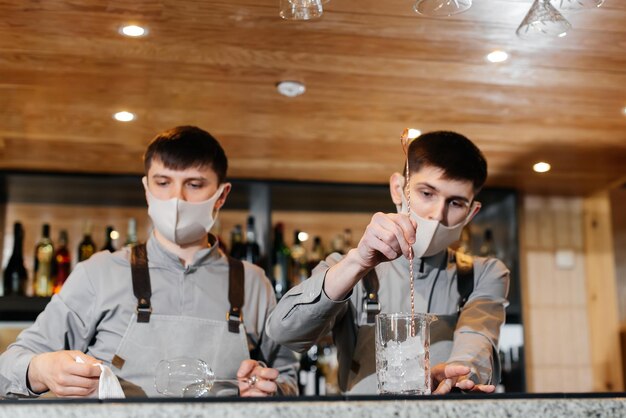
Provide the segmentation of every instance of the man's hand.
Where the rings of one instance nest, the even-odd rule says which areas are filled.
[[[495,385],[477,384],[473,381],[469,379],[470,368],[462,365],[450,363],[451,364],[441,363],[431,368],[432,387],[437,389],[433,390],[433,394],[447,394],[455,387],[465,391],[491,393],[495,391]]]
[[[357,252],[359,257],[362,261],[364,268],[372,268],[382,262],[394,260],[402,255],[408,257],[411,244],[415,242],[416,222],[406,214],[389,213],[387,214],[378,212],[373,216],[364,233],[357,247]]]
[[[243,397],[258,397],[273,396],[277,391],[277,385],[275,381],[279,375],[279,371],[277,369],[265,367],[259,362],[255,360],[243,360],[237,373],[237,377],[240,381],[239,385],[240,395]],[[249,379],[253,379],[254,384],[248,383]]]
[[[349,251],[345,258],[329,269],[326,275],[324,283],[324,291],[329,298],[336,301],[343,299],[366,273],[382,262],[394,260],[403,255],[408,257],[411,245],[415,242],[416,223],[406,214],[393,213],[387,214],[378,212],[373,216],[356,248]]]
[[[83,397],[91,394],[98,389],[99,378],[101,370],[93,365],[100,361],[79,351],[61,351],[44,353],[34,356],[29,364],[27,376],[31,390],[37,393],[42,393],[49,390],[58,397]],[[78,355],[86,363],[77,363],[75,359]]]

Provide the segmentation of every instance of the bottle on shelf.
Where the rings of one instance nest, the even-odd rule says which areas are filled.
[[[34,276],[34,295],[40,297],[48,297],[52,295],[54,283],[53,282],[53,271],[54,249],[53,244],[50,238],[50,227],[47,223],[42,226],[42,235],[35,249]]]
[[[471,233],[470,226],[466,225],[462,230],[460,239],[456,246],[450,246],[454,249],[464,254],[471,255],[472,252],[471,247]]]
[[[258,244],[256,240],[255,221],[254,216],[249,216],[247,220],[246,229],[246,242],[244,243],[243,260],[247,261],[253,264],[258,264],[260,260],[260,249]]]
[[[281,223],[277,223],[274,228],[274,237],[272,257],[272,276],[276,297],[279,300],[288,290],[290,286],[290,251],[284,241],[284,225]]]
[[[126,240],[124,244],[124,246],[131,247],[137,244],[137,229],[136,222],[135,218],[129,218],[128,223]]]
[[[116,249],[113,244],[113,239],[114,233],[117,234],[114,228],[114,227],[110,225],[106,227],[105,234],[105,244],[102,249],[103,251],[107,250],[112,253],[116,251]]]
[[[495,245],[493,238],[493,233],[491,229],[487,228],[484,232],[484,238],[479,250],[479,255],[483,257],[496,257]]]
[[[8,263],[4,271],[3,284],[4,296],[13,295],[25,295],[27,294],[26,290],[29,282],[28,278],[28,274],[24,265],[23,254],[23,246],[24,230],[20,222],[14,222],[14,238],[13,251]]]
[[[325,252],[319,236],[315,236],[314,238],[312,250],[308,260],[308,270],[311,271],[325,258]]]
[[[316,396],[325,395],[325,378],[318,365],[318,352],[319,348],[317,344],[314,344],[307,352],[303,354],[300,360],[299,382],[300,394],[304,396]]]
[[[334,253],[344,254],[344,242],[343,235],[341,234],[337,234],[331,241],[331,249],[329,253],[325,255],[328,255]]]
[[[237,223],[231,231],[231,243],[230,256],[237,259],[242,259],[244,255],[244,250],[242,230],[242,226]]]
[[[78,262],[86,260],[94,254],[96,250],[96,246],[91,236],[91,222],[87,221],[84,225],[83,238],[78,247]]]
[[[295,286],[301,283],[308,278],[309,274],[308,267],[308,261],[306,248],[302,245],[301,238],[301,234],[305,234],[298,230],[294,230],[294,243],[290,250],[291,254],[292,274],[291,287]]]
[[[71,267],[71,256],[68,247],[68,234],[66,230],[61,230],[59,236],[58,244],[54,256],[55,270],[53,292],[55,294],[59,293],[63,285],[70,273]]]
[[[347,254],[352,247],[352,230],[349,228],[345,228],[343,232],[343,254]]]

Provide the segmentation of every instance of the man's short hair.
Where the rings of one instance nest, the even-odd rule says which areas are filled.
[[[227,158],[223,149],[217,140],[209,133],[195,126],[178,126],[157,135],[149,144],[144,155],[144,169],[147,174],[153,160],[160,160],[166,168],[177,170],[181,170],[193,167],[210,167],[217,175],[220,184],[225,180],[228,166]]]
[[[472,141],[460,134],[448,131],[435,131],[423,134],[415,139],[410,143],[408,152],[409,160],[409,168],[412,173],[418,171],[425,165],[442,169],[444,173],[444,179],[472,182],[476,195],[483,186],[487,177],[487,162],[481,151]]]

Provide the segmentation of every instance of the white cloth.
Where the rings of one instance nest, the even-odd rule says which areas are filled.
[[[118,379],[109,367],[100,363],[93,364],[101,368],[101,372],[99,379],[99,385],[97,397],[100,399],[125,398],[125,395]],[[85,363],[78,355],[75,359],[77,363]],[[96,393],[90,396],[96,398]]]

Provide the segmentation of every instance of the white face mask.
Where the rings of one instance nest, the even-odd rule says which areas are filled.
[[[207,234],[214,224],[217,215],[213,216],[214,209],[216,202],[221,195],[224,189],[224,184],[221,185],[212,197],[205,201],[194,203],[175,198],[164,200],[159,199],[152,195],[147,186],[147,180],[144,176],[142,180],[145,188],[148,202],[148,213],[155,227],[166,239],[179,245],[184,245],[199,241]]]
[[[411,218],[415,220],[417,225],[416,234],[416,242],[412,245],[414,257],[419,258],[432,256],[442,251],[460,238],[463,229],[469,222],[476,209],[478,202],[473,202],[466,218],[455,226],[447,227],[437,220],[431,220],[423,218],[418,215],[411,209],[410,214]],[[402,194],[402,202],[401,213],[407,213],[407,202],[403,192]]]

